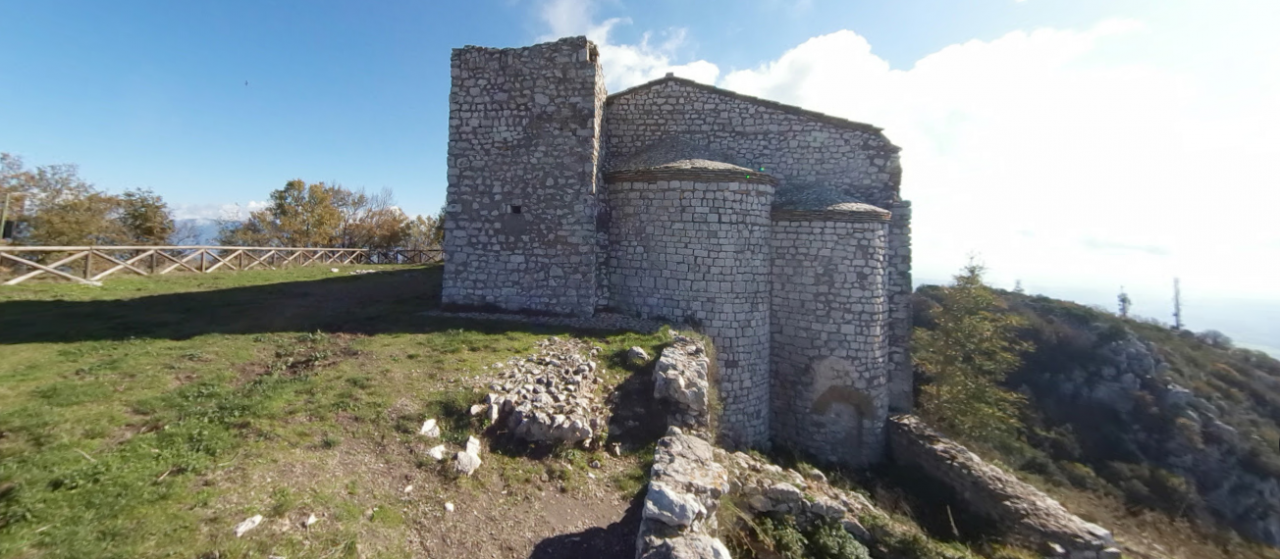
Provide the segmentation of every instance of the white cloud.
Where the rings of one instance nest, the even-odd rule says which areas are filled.
[[[244,204],[235,203],[231,204],[175,204],[172,208],[173,218],[178,219],[232,220],[245,220],[251,212],[262,209],[268,206],[270,202],[262,201],[250,201]]]
[[[652,33],[645,32],[638,44],[626,45],[614,44],[609,37],[616,26],[630,24],[630,18],[612,18],[599,23],[593,22],[597,4],[591,0],[548,0],[541,5],[540,15],[550,31],[538,39],[545,41],[576,35],[584,35],[597,44],[608,90],[613,92],[662,77],[667,73],[713,85],[719,74],[719,67],[703,60],[682,64],[673,64],[677,52],[686,44],[686,29],[672,28],[665,31],[665,40],[654,45]]]
[[[971,252],[980,252],[998,282],[1012,285],[1014,277],[1049,290],[1070,286],[1127,287],[1132,291],[1164,294],[1172,276],[1206,291],[1276,299],[1280,295],[1266,278],[1280,255],[1275,245],[1280,233],[1266,213],[1280,202],[1280,194],[1263,186],[1274,182],[1271,162],[1280,160],[1280,106],[1257,97],[1254,104],[1226,111],[1196,76],[1150,65],[1109,62],[1106,49],[1110,41],[1142,41],[1150,31],[1137,22],[1113,19],[1084,30],[1041,30],[1011,33],[998,39],[951,45],[920,60],[909,70],[893,70],[862,37],[848,30],[814,38],[757,68],[731,72],[719,83],[722,87],[882,126],[891,140],[903,148],[903,195],[914,200],[914,262],[919,277],[947,277]]]

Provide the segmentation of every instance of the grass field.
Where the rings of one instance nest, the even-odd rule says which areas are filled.
[[[580,335],[605,349],[608,383],[644,392],[647,382],[615,356],[638,344],[656,356],[664,335],[577,332],[513,323],[432,318],[420,313],[438,307],[439,267],[383,267],[381,274],[351,275],[324,267],[110,280],[100,287],[53,283],[0,287],[0,557],[188,557],[552,557],[574,549],[634,543],[635,496],[644,482],[646,440],[629,440],[621,458],[602,451],[489,448],[475,477],[456,479],[422,453],[435,443],[415,434],[424,417],[442,418],[447,441],[457,443],[485,428],[464,409],[481,398],[482,366],[530,352],[537,341],[551,335]],[[233,526],[257,513],[267,518],[258,528],[237,539]],[[312,513],[320,520],[308,529],[303,522]]]

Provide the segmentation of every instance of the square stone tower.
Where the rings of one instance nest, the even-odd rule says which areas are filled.
[[[447,309],[486,308],[553,314],[592,315],[597,302],[597,213],[601,195],[597,182],[606,91],[595,45],[581,36],[524,48],[496,49],[469,46],[452,52],[445,241],[445,264],[442,298]]]

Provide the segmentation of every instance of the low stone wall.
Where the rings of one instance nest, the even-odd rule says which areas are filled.
[[[730,489],[728,471],[715,460],[716,448],[702,437],[710,438],[709,359],[705,346],[695,340],[672,332],[674,342],[664,350],[654,365],[655,398],[670,407],[668,434],[658,441],[637,542],[637,559],[732,559],[723,542],[710,535],[716,528],[716,515],[720,498]],[[680,426],[690,429],[687,434]]]
[[[1008,531],[1008,538],[1015,543],[1044,551],[1049,557],[1069,557],[1073,559],[1118,559],[1120,554],[1109,531],[1079,518],[1049,496],[998,467],[988,463],[961,445],[945,437],[913,415],[899,415],[889,418],[889,449],[894,462],[900,465],[915,467],[954,490],[974,513],[987,517]]]
[[[716,514],[721,496],[729,490],[728,470],[715,461],[715,451],[711,444],[696,436],[685,434],[675,427],[670,427],[667,435],[658,442],[643,511],[643,515],[637,541],[637,558],[651,559],[668,558],[693,559],[731,559],[729,552],[722,542],[710,535],[716,528]]]
[[[654,397],[668,406],[667,424],[708,439],[714,436],[710,431],[710,359],[705,348],[693,339],[673,333],[673,343],[662,352],[654,367]]]

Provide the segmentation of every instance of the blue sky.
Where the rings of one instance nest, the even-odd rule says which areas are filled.
[[[498,0],[462,2],[213,1],[209,2],[9,0],[0,5],[0,150],[20,155],[30,164],[77,163],[84,178],[109,191],[148,186],[165,196],[183,216],[219,217],[235,206],[247,207],[294,177],[393,192],[409,214],[432,213],[444,202],[449,49],[471,44],[509,48],[569,34],[586,34],[599,44],[611,91],[672,72],[693,79],[882,126],[903,151],[904,196],[915,201],[916,276],[921,281],[942,281],[974,251],[989,265],[995,283],[1110,307],[1121,284],[1131,291],[1139,313],[1167,318],[1172,276],[1181,276],[1192,328],[1218,328],[1252,343],[1280,347],[1280,292],[1270,280],[1280,267],[1280,229],[1272,215],[1280,197],[1274,166],[1280,147],[1280,40],[1270,27],[1280,20],[1280,2],[1233,0],[908,0],[871,2],[844,0]]]

